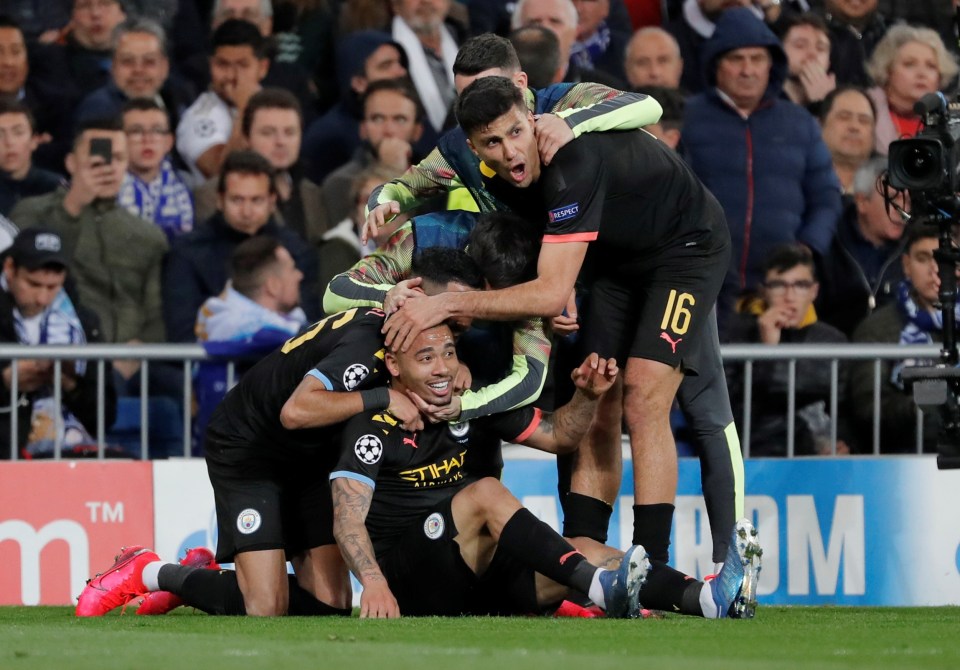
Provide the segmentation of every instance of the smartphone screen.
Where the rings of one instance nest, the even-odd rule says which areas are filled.
[[[112,161],[112,142],[111,138],[91,138],[89,146],[89,151],[91,158],[98,157],[102,158],[105,164],[110,164]]]

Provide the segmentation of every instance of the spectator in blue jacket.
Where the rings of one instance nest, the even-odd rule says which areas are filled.
[[[762,261],[776,245],[799,240],[820,256],[828,251],[841,210],[840,187],[818,124],[806,110],[780,97],[787,70],[787,59],[778,39],[749,9],[737,8],[725,11],[718,20],[714,34],[705,44],[703,61],[709,88],[690,99],[686,108],[683,139],[687,158],[697,174],[723,205],[734,245],[731,264],[717,305],[722,329],[740,292],[762,281]]]

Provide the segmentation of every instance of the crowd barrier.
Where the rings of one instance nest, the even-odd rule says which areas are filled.
[[[860,360],[872,360],[874,365],[873,421],[870,452],[880,454],[880,410],[881,362],[885,360],[936,360],[940,349],[935,345],[868,344],[846,345],[725,345],[722,349],[724,361],[744,364],[744,410],[741,440],[746,458],[750,456],[751,410],[754,391],[752,380],[753,366],[758,361],[788,360],[787,455],[794,456],[796,364],[800,360],[819,360],[831,368],[831,386],[828,413],[830,417],[830,445],[836,454],[839,396],[839,363]],[[0,346],[0,361],[30,359],[54,360],[55,371],[54,399],[58,405],[61,398],[60,374],[63,361],[78,360],[92,361],[97,367],[99,388],[104,385],[104,361],[118,359],[137,360],[141,363],[139,418],[140,437],[138,455],[145,460],[149,453],[148,371],[151,362],[163,361],[178,363],[183,370],[182,407],[191,408],[193,399],[191,380],[193,365],[201,361],[220,360],[211,358],[201,346],[196,344],[160,345],[116,345],[94,344],[80,347],[63,345],[26,346],[5,344]],[[99,393],[97,426],[89,427],[95,435],[98,458],[104,459],[108,426],[104,425],[102,393]],[[188,457],[193,454],[190,412],[182,412],[181,444],[183,456]],[[18,379],[15,367],[5,404],[0,393],[0,406],[6,405],[5,411],[14,412],[17,404]],[[10,458],[16,460],[17,426],[15,420],[11,423],[8,446]],[[922,453],[922,421],[918,421],[915,448],[916,453]],[[235,377],[235,363],[227,361],[227,385],[232,387]],[[61,443],[55,443],[54,459],[61,458]]]
[[[960,605],[960,526],[954,517],[960,505],[960,471],[937,471],[933,456],[891,456],[887,457],[818,457],[803,459],[747,459],[745,512],[758,526],[764,551],[758,598],[761,604],[820,605]],[[90,575],[109,566],[121,545],[140,544],[154,548],[164,559],[174,560],[192,546],[217,546],[213,496],[202,459],[172,459],[155,461],[0,462],[0,605],[72,604]],[[671,557],[675,567],[700,578],[713,572],[709,526],[701,493],[698,461],[681,458]],[[557,529],[560,517],[554,462],[520,448],[508,450],[503,482],[537,515]],[[629,544],[631,532],[631,468],[624,467],[625,477],[611,522],[609,544],[622,547]]]

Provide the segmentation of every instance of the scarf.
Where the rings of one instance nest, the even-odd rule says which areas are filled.
[[[392,21],[391,31],[394,40],[403,47],[408,60],[410,76],[414,83],[431,125],[437,132],[442,128],[448,112],[424,51],[424,47],[414,32],[399,16],[395,16]],[[453,88],[453,65],[457,51],[457,45],[445,25],[441,27],[441,57],[445,65],[450,87]]]
[[[222,351],[210,351],[217,348],[213,343],[232,343],[231,349],[239,353],[246,348],[258,348],[259,343],[271,342],[270,349],[297,333],[306,323],[307,319],[302,309],[298,307],[285,314],[278,313],[264,307],[233,289],[229,282],[223,294],[207,299],[199,312],[195,330],[198,340],[212,353],[227,353]]]
[[[159,175],[148,184],[128,171],[125,176],[117,200],[119,205],[131,213],[145,220],[154,222],[159,226],[171,241],[177,236],[192,230],[194,222],[194,209],[192,195],[177,174],[169,160],[165,158],[162,162]]]
[[[898,310],[905,323],[901,331],[899,344],[929,344],[934,341],[931,332],[943,330],[943,316],[939,310],[930,311],[922,308],[916,303],[911,294],[912,286],[907,280],[902,280],[896,287],[896,302]],[[904,386],[901,375],[903,367],[929,364],[932,362],[913,359],[908,359],[894,365],[891,372],[891,383],[903,390]],[[955,312],[960,320],[960,305],[956,305]]]
[[[63,405],[58,408],[54,400],[52,387],[45,387],[32,393],[30,428],[24,455],[28,457],[53,454],[58,436],[57,415],[59,410],[61,421],[59,427],[59,440],[63,447],[94,443],[93,438],[75,415]],[[74,306],[66,292],[61,289],[52,303],[39,316],[38,334],[35,338],[18,308],[13,309],[14,325],[18,343],[34,345],[81,345],[86,343],[86,336]],[[86,370],[86,361],[72,361],[76,376],[82,376]],[[5,275],[0,275],[0,288],[9,293],[9,285]]]
[[[600,24],[595,32],[582,41],[577,41],[572,45],[570,59],[572,64],[582,69],[595,69],[594,63],[607,52],[611,37],[611,32],[605,21]]]

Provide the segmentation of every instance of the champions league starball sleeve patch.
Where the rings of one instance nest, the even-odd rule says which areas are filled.
[[[354,390],[359,384],[369,374],[369,370],[364,364],[356,363],[349,366],[344,373],[342,379],[345,390],[350,391]]]
[[[381,441],[376,435],[370,434],[365,434],[358,439],[355,444],[354,449],[355,454],[362,463],[369,465],[373,465],[379,461],[383,452],[383,446]]]

